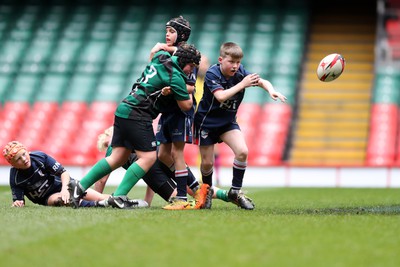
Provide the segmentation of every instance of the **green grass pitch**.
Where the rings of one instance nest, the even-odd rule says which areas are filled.
[[[59,267],[136,266],[177,266],[181,267],[188,266],[210,267],[215,266],[297,266],[347,266],[400,266],[400,189],[350,189],[328,188],[246,188],[248,194],[256,202],[256,209],[252,211],[241,210],[230,204],[215,199],[212,210],[166,211],[161,209],[164,203],[161,198],[156,197],[151,208],[138,210],[92,209],[51,208],[34,205],[29,202],[24,209],[10,208],[11,200],[9,188],[2,186],[0,190],[0,266],[55,266]],[[133,188],[130,196],[135,198],[144,196],[144,187]]]

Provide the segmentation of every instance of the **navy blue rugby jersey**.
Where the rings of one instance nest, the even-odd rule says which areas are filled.
[[[48,197],[47,192],[61,191],[61,174],[66,171],[63,166],[53,158],[45,153],[40,151],[34,151],[29,153],[31,161],[31,166],[27,169],[23,170],[12,167],[10,170],[10,185],[12,192],[13,201],[20,200],[24,200],[24,195],[34,203],[41,203],[43,199]]]
[[[252,74],[244,69],[243,65],[241,65],[233,77],[226,79],[221,72],[220,68],[220,64],[215,64],[208,69],[205,76],[203,96],[199,102],[197,111],[195,115],[195,123],[201,127],[211,128],[220,127],[227,124],[227,123],[236,122],[236,116],[239,106],[243,99],[246,90],[244,89],[229,99],[221,103],[215,98],[213,93],[218,90],[223,90],[231,88],[243,80],[247,75]]]

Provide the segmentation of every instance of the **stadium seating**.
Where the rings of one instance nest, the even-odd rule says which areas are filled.
[[[380,70],[376,73],[376,77],[374,86],[373,95],[373,103],[393,103],[400,104],[400,73],[398,73],[396,69],[390,68],[380,68]]]
[[[400,85],[400,75],[396,69],[388,67],[384,68],[380,68],[376,74],[375,82],[373,92],[373,104],[371,110],[371,114],[369,136],[367,152],[367,164],[375,166],[398,164],[400,156],[399,149],[398,150],[400,140],[398,132],[400,126],[399,113],[400,95],[399,91]]]
[[[98,78],[96,74],[91,74],[75,73],[71,78],[69,86],[66,91],[66,93],[64,97],[64,101],[75,102],[73,101],[80,102],[86,102],[90,103],[95,92],[96,87],[98,82]]]
[[[128,92],[130,88],[127,85],[126,79],[126,75],[114,73],[107,73],[100,77],[96,90],[95,89],[96,93],[93,97],[93,101],[110,101],[117,102],[121,100]]]
[[[2,121],[0,129],[0,139],[3,147],[6,143],[12,140],[15,140],[17,135],[18,135],[22,128],[21,126],[26,116],[30,111],[30,107],[28,102],[6,102],[3,107],[1,112],[2,116],[0,117]]]
[[[57,44],[50,60],[50,63],[57,62],[61,62],[66,64],[75,60],[80,48],[83,44],[82,41],[78,40],[70,40],[66,38],[60,40]]]
[[[164,24],[167,19],[178,15],[175,7],[155,4],[150,14],[145,4],[134,1],[131,6],[122,6],[112,1],[92,5],[92,1],[78,1],[70,5],[50,1],[48,5],[43,5],[39,2],[15,7],[12,3],[6,8],[1,8],[0,35],[0,105],[4,105],[1,118],[2,124],[7,125],[1,132],[2,140],[19,138],[34,148],[44,149],[61,161],[71,164],[92,164],[97,152],[95,145],[98,134],[111,124],[116,104],[128,93],[133,82],[139,75],[147,62],[150,48],[157,42],[164,40]],[[226,40],[235,41],[241,45],[245,53],[244,62],[250,66],[248,70],[259,72],[261,76],[277,74],[276,84],[288,95],[294,95],[298,71],[290,74],[290,82],[285,82],[283,77],[288,74],[287,62],[300,62],[300,56],[294,57],[302,46],[307,16],[305,10],[288,9],[280,16],[279,5],[276,1],[264,3],[252,14],[255,9],[237,0],[232,6],[230,20],[221,11],[222,6],[216,4],[203,6],[208,11],[201,15],[191,2],[181,4],[182,14],[190,19],[193,32],[191,40],[213,63],[217,60],[220,43]],[[250,147],[257,138],[258,128],[252,125],[269,97],[262,89],[248,89],[238,118]],[[188,146],[186,153],[191,164],[196,164],[198,150],[197,146]],[[226,161],[229,166],[233,162],[231,153]],[[21,133],[16,125],[29,129]],[[229,154],[227,149],[221,148],[221,155]],[[270,68],[274,64],[279,64],[280,68]],[[31,114],[24,119],[23,112]],[[281,50],[273,57],[276,48]],[[292,56],[287,57],[283,50]],[[262,58],[274,58],[267,61]]]
[[[46,101],[51,102],[56,102],[60,103],[63,102],[64,98],[65,91],[68,85],[70,78],[70,76],[64,73],[49,73],[45,74],[37,91],[35,97],[35,101],[44,102]]]
[[[400,18],[391,18],[393,19],[389,19],[386,21],[386,25],[387,39],[390,50],[391,55],[390,55],[392,59],[396,60],[400,59]]]
[[[249,165],[259,166],[281,164],[289,156],[289,163],[300,164],[309,156],[307,163],[326,164],[330,160],[314,161],[322,158],[321,149],[341,162],[383,164],[377,158],[385,145],[382,141],[397,144],[385,155],[387,164],[400,163],[400,137],[394,133],[396,121],[384,121],[385,114],[400,104],[399,79],[390,74],[377,74],[372,96],[370,90],[372,81],[375,35],[367,33],[375,26],[368,18],[361,25],[329,28],[338,34],[312,34],[308,37],[310,23],[316,22],[307,1],[261,1],[256,8],[241,1],[230,1],[228,12],[221,13],[225,6],[221,3],[205,2],[201,10],[191,1],[169,6],[161,5],[158,0],[151,8],[143,1],[128,1],[131,6],[122,6],[113,1],[79,1],[67,5],[62,1],[47,1],[43,6],[41,1],[21,1],[22,5],[13,5],[11,0],[0,4],[0,26],[0,123],[5,126],[0,129],[1,140],[20,138],[32,147],[48,151],[67,164],[91,165],[100,156],[95,146],[97,135],[111,124],[116,105],[128,92],[148,61],[149,50],[157,42],[164,40],[164,23],[168,18],[181,14],[190,19],[193,31],[190,39],[213,63],[217,62],[219,46],[224,41],[233,41],[240,44],[244,52],[243,63],[248,71],[256,72],[273,83],[276,89],[289,97],[286,104],[276,103],[261,88],[248,88],[238,115],[238,120],[249,147]],[[329,85],[310,81],[315,79],[315,62],[333,48],[326,43],[333,38],[353,41],[349,43],[335,42],[334,50],[345,54],[351,61],[341,79]],[[233,154],[226,145],[220,145],[219,150],[223,166],[232,166]],[[189,144],[184,153],[189,164],[198,165],[198,148]],[[386,28],[390,36],[397,36],[399,22],[387,21]],[[339,35],[355,29],[361,33],[363,39],[356,40],[356,34]],[[318,32],[329,25],[318,22],[314,29]],[[335,113],[329,116],[323,113],[324,109],[332,109]],[[304,152],[286,151],[293,143],[294,148]],[[325,131],[324,137],[314,135],[321,130]],[[385,128],[385,135],[374,129]],[[299,117],[302,121],[291,127]],[[294,128],[293,140],[288,140]],[[349,99],[352,103],[345,103],[344,99]],[[29,130],[19,132],[22,127]],[[308,115],[311,119],[303,122]],[[307,40],[312,40],[306,48]]]
[[[396,145],[399,117],[399,107],[395,104],[376,103],[372,108],[367,154],[367,163],[370,165],[391,165],[395,162],[396,152]]]
[[[71,131],[71,143],[65,150],[66,161],[70,164],[77,165],[87,165],[94,162],[98,159],[99,155],[96,144],[97,144],[97,136],[113,124],[114,113],[116,106],[115,102],[94,102],[90,105],[86,105],[83,101],[75,110],[76,117],[84,116],[85,117],[74,131]]]
[[[62,162],[68,163],[69,157],[68,150],[74,143],[77,138],[79,138],[82,133],[81,126],[85,115],[88,109],[87,103],[83,102],[63,102],[58,110],[55,115],[55,119],[52,123],[43,145],[49,152]]]
[[[13,77],[10,75],[8,75],[0,74],[0,104],[3,104],[5,98],[5,94],[8,92],[9,92],[11,86],[13,82]]]
[[[315,11],[311,24],[308,46],[306,51],[302,77],[298,94],[297,118],[296,123],[293,127],[292,146],[289,152],[289,163],[299,165],[361,165],[365,163],[368,134],[368,127],[370,112],[371,88],[373,83],[375,32],[376,23],[374,17],[375,11],[372,7],[362,14],[357,14],[358,18],[353,17],[357,12],[348,11],[338,16],[332,14],[321,4]],[[345,59],[350,59],[352,63],[346,65],[345,70],[340,78],[332,82],[320,82],[316,76],[316,67],[322,58],[334,51],[342,54]]]
[[[284,94],[288,99],[286,104],[277,103],[264,91],[257,88],[250,88],[246,90],[246,94],[242,105],[250,104],[253,106],[244,108],[244,112],[238,112],[238,120],[245,135],[249,149],[249,165],[260,166],[282,164],[288,135],[292,118],[292,106],[296,103],[297,93],[297,82],[299,78],[302,55],[307,28],[308,13],[307,9],[299,3],[286,9],[281,15],[273,8],[268,8],[268,12],[261,12],[255,22],[255,32],[250,35],[251,41],[248,45],[248,51],[243,60],[245,66],[250,65],[249,69],[258,73],[263,77],[269,79],[277,90]],[[247,113],[247,117],[240,118]]]
[[[46,135],[49,131],[53,121],[57,110],[58,110],[58,103],[54,102],[35,102],[33,105],[24,117],[24,119],[20,125],[21,129],[18,134],[16,139],[23,143],[32,150],[39,150],[43,149],[42,145],[45,139],[46,139]]]
[[[292,109],[290,105],[284,104],[272,104],[268,103],[263,105],[262,110],[253,125],[258,125],[254,139],[250,144],[249,149],[251,148],[248,161],[250,166],[264,166],[281,164],[284,155],[285,147],[290,127],[292,115]]]
[[[237,115],[237,120],[245,137],[247,143],[249,147],[251,147],[256,137],[257,133],[258,126],[260,122],[260,117],[262,113],[262,106],[257,103],[243,102],[239,108]],[[256,89],[256,91],[260,91],[265,94],[262,90]]]
[[[21,73],[15,78],[13,86],[10,89],[6,96],[6,101],[16,101],[29,102],[33,100],[41,80],[41,76],[33,73]]]

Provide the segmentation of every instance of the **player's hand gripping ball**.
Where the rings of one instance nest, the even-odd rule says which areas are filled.
[[[344,69],[345,65],[345,60],[340,54],[334,53],[329,55],[328,55],[322,59],[318,66],[317,71],[317,75],[319,80],[325,82],[329,82],[334,80],[338,78],[342,73]]]

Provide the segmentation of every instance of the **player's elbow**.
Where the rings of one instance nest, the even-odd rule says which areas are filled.
[[[178,105],[182,111],[189,111],[192,107],[193,104],[192,99],[188,99],[190,100],[178,101]]]
[[[221,103],[225,102],[228,98],[225,93],[224,90],[218,90],[214,92],[214,96],[217,101]]]

